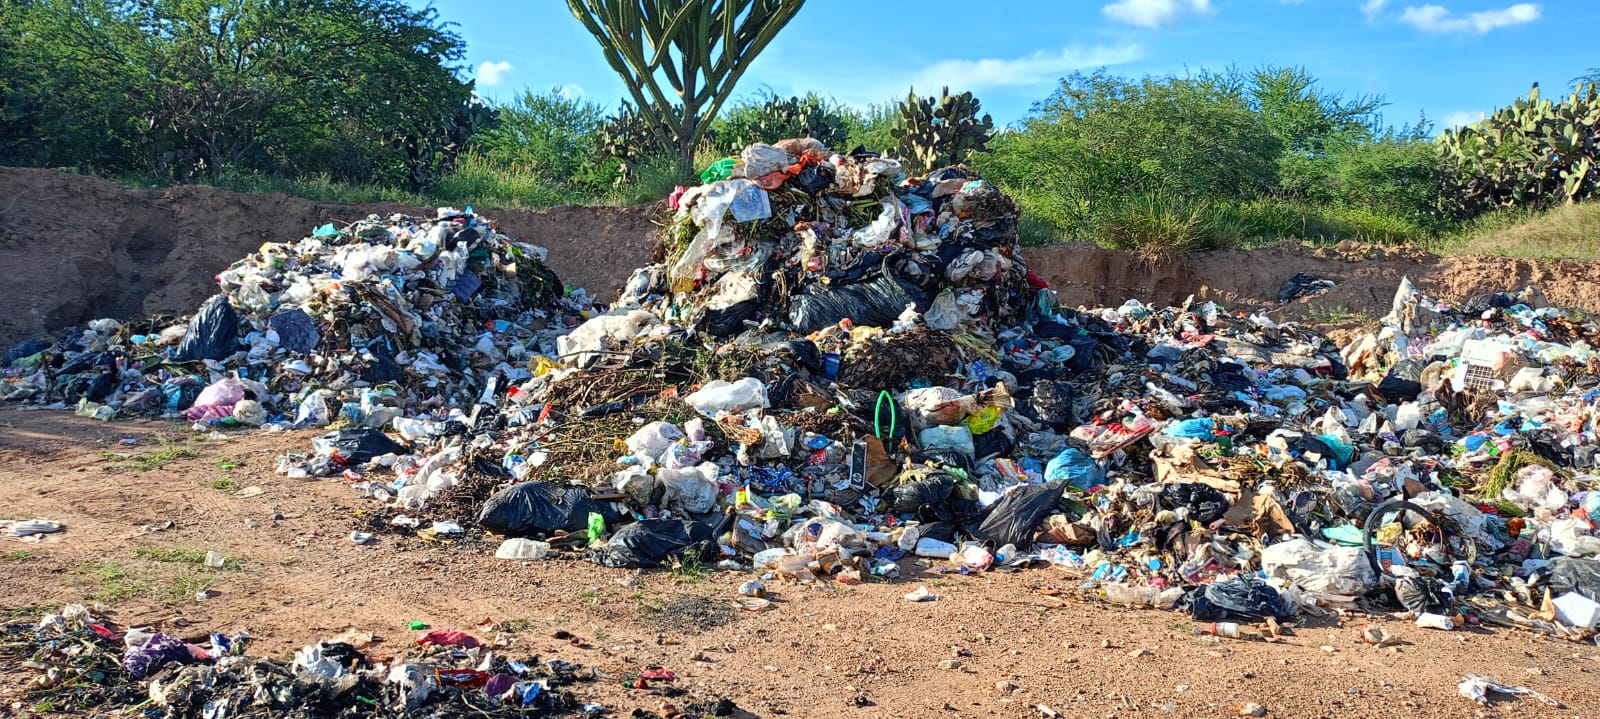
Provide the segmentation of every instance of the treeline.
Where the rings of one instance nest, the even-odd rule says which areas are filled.
[[[477,99],[461,67],[464,41],[435,11],[394,0],[99,0],[0,0],[0,163],[63,168],[145,182],[208,182],[246,190],[284,190],[327,200],[390,199],[505,207],[540,207],[566,203],[634,203],[663,197],[700,168],[753,142],[810,135],[838,152],[860,147],[897,156],[915,173],[946,162],[966,162],[1010,193],[1024,208],[1024,238],[1032,244],[1079,240],[1156,252],[1223,247],[1286,238],[1409,241],[1440,237],[1485,214],[1578,202],[1593,194],[1600,171],[1600,101],[1592,77],[1580,78],[1573,93],[1551,100],[1534,91],[1474,125],[1434,137],[1425,117],[1397,127],[1383,121],[1384,97],[1331,93],[1302,68],[1267,68],[1131,78],[1100,72],[1067,76],[1016,125],[996,128],[970,93],[907,97],[860,109],[817,95],[742,94],[697,128],[693,153],[664,141],[659,115],[675,108],[607,107],[559,92],[524,92],[497,106]]]
[[[227,172],[252,172],[285,177],[317,176],[384,183],[411,190],[424,189],[446,174],[472,134],[493,122],[495,111],[473,100],[472,84],[460,79],[464,42],[431,8],[416,9],[399,0],[235,0],[220,3],[186,0],[0,0],[0,163],[66,168],[97,174],[143,176],[179,181],[214,180]]]

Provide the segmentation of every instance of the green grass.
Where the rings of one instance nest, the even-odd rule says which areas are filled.
[[[1600,260],[1600,201],[1573,205],[1563,205],[1544,211],[1520,210],[1505,210],[1476,218],[1444,236],[1430,246],[1433,251],[1450,254],[1483,254],[1542,259],[1570,259]]]
[[[133,549],[133,556],[137,559],[143,559],[158,562],[205,566],[206,551],[189,548],[149,546],[140,546]],[[239,559],[226,556],[223,561],[223,570],[237,570],[243,567]]]
[[[238,192],[263,194],[278,193],[325,203],[344,204],[392,203],[422,207],[471,205],[486,210],[540,210],[559,205],[631,205],[662,200],[679,184],[685,181],[671,158],[638,162],[629,180],[601,189],[586,188],[548,177],[533,167],[502,164],[471,151],[460,157],[454,171],[423,192],[407,192],[397,188],[335,180],[327,175],[293,178],[243,171],[227,171],[210,184],[218,188]],[[143,189],[172,186],[171,180],[146,177],[122,177],[117,180],[125,186]]]
[[[203,566],[204,553],[200,554],[201,566],[194,566],[185,553],[166,555],[159,553],[155,555],[179,557],[175,559],[154,559],[148,551],[144,556],[136,549],[134,563],[108,559],[86,562],[75,567],[73,573],[89,579],[93,585],[88,598],[97,602],[108,604],[135,598],[149,598],[171,603],[193,601],[198,592],[209,589],[218,579],[218,571]]]
[[[120,463],[126,468],[142,472],[159,469],[175,461],[197,457],[198,453],[196,450],[170,443],[164,443],[158,451],[142,454],[133,454],[114,452],[103,452],[101,457]]]
[[[7,553],[5,556],[6,559],[12,561],[27,561],[35,557],[31,551],[23,550],[16,550]]]
[[[706,568],[696,557],[682,556],[672,560],[670,572],[675,581],[686,584],[699,583],[705,576]]]
[[[240,488],[234,480],[225,476],[210,481],[207,486],[228,495],[233,495],[237,493]]]

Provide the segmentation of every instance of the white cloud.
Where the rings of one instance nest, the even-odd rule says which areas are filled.
[[[1365,0],[1360,7],[1361,11],[1369,21],[1374,21],[1382,12],[1387,4],[1388,0]]]
[[[504,82],[513,69],[512,64],[506,61],[492,62],[484,61],[477,68],[476,77],[478,85],[486,87],[496,86]]]
[[[556,88],[555,93],[568,100],[576,100],[586,97],[586,92],[582,86],[574,83],[567,83]]]
[[[1539,19],[1542,14],[1540,5],[1532,3],[1518,3],[1502,9],[1474,12],[1458,17],[1444,7],[1437,5],[1408,6],[1403,10],[1400,20],[1424,32],[1444,34],[1469,32],[1477,34],[1484,34],[1494,29],[1528,23]]]
[[[1117,0],[1102,7],[1102,14],[1112,21],[1148,28],[1157,28],[1172,23],[1187,14],[1210,14],[1215,11],[1210,0]]]
[[[1132,62],[1142,56],[1142,50],[1136,44],[1117,47],[1069,47],[1056,51],[1040,51],[1018,58],[951,59],[939,61],[917,72],[909,84],[925,94],[945,85],[959,91],[1001,87],[1017,87],[1050,83],[1074,71]]]
[[[1441,116],[1437,121],[1437,127],[1441,130],[1461,127],[1475,123],[1483,119],[1483,113],[1479,111],[1454,111]]]

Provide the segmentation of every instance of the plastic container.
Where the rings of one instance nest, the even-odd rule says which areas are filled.
[[[1198,625],[1194,630],[1194,635],[1210,635],[1229,638],[1240,638],[1240,624],[1229,622],[1214,622]]]
[[[1431,613],[1422,613],[1416,619],[1415,624],[1420,627],[1444,630],[1451,630],[1455,629],[1454,623],[1450,617],[1443,615]]]
[[[1108,602],[1135,607],[1152,607],[1168,609],[1174,606],[1184,591],[1178,588],[1169,588],[1165,590],[1155,587],[1135,587],[1118,583],[1108,583],[1101,586]]]
[[[947,559],[959,550],[954,544],[927,537],[923,537],[917,540],[915,547],[915,555],[923,557],[941,559]]]
[[[495,553],[495,557],[499,559],[516,560],[536,560],[545,558],[551,550],[551,545],[546,542],[523,538],[510,538],[503,541]]]

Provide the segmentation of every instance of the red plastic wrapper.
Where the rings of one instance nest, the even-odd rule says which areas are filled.
[[[416,643],[425,646],[455,646],[465,649],[469,649],[481,646],[481,642],[467,633],[454,630],[434,630],[425,633],[417,638]]]

